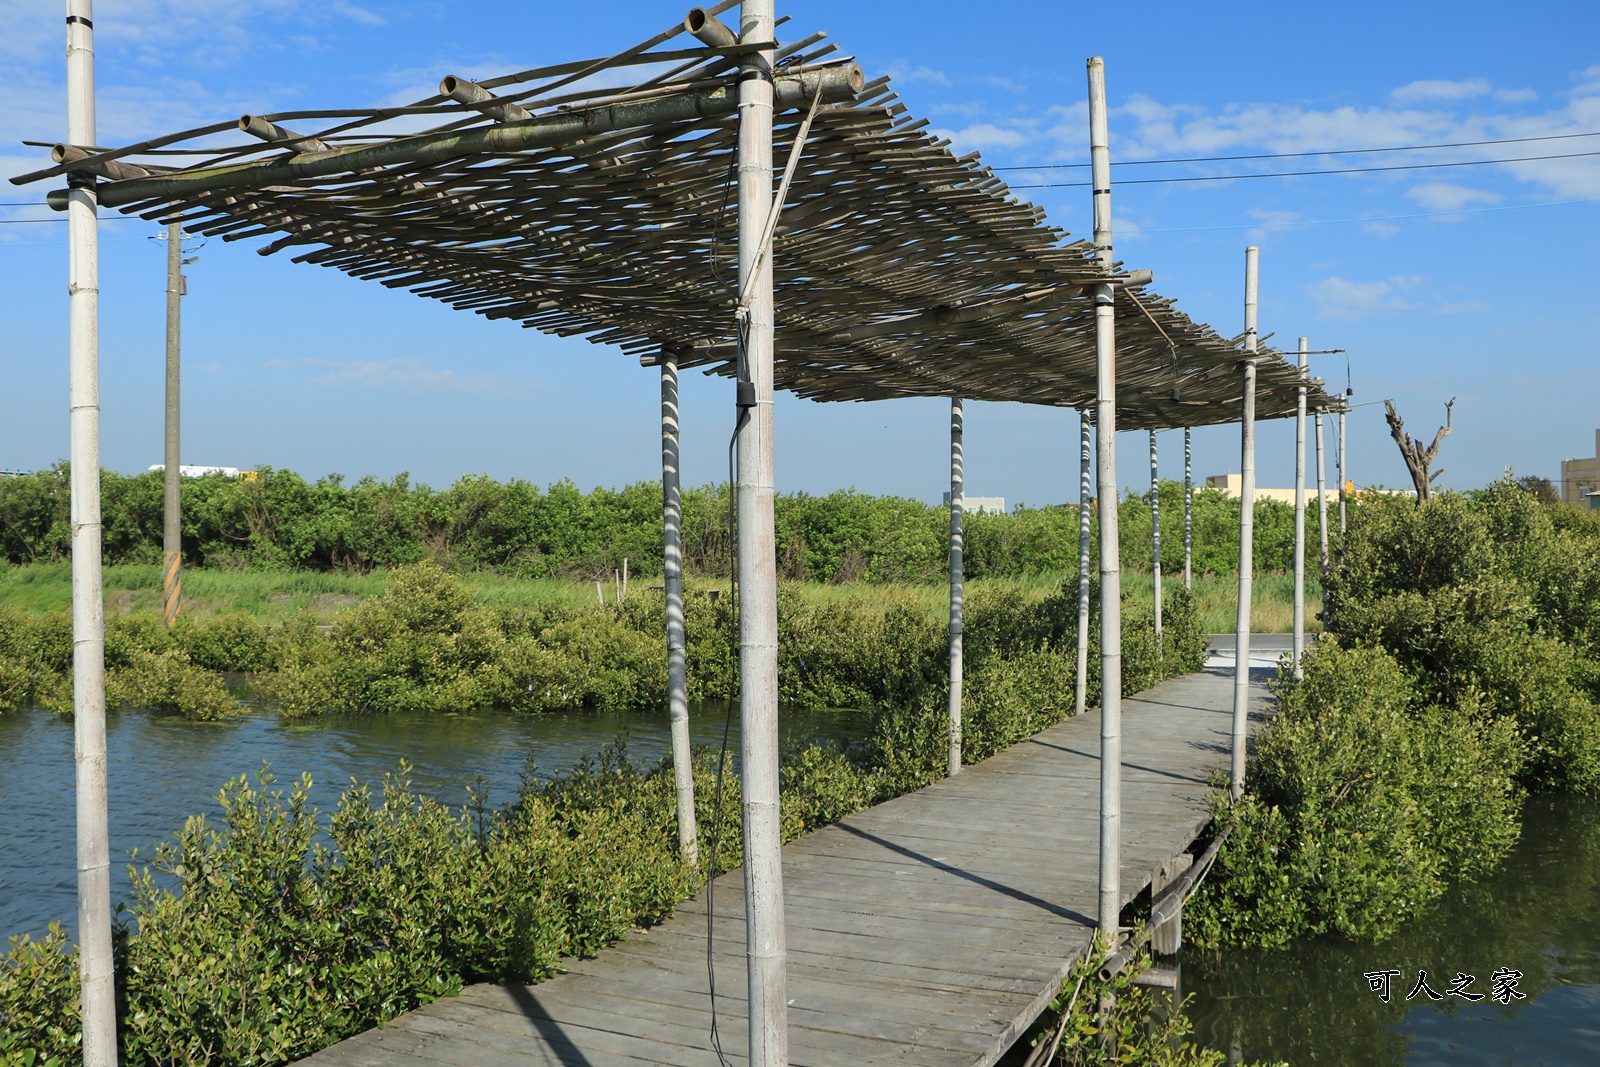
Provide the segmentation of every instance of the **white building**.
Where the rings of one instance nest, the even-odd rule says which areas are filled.
[[[963,512],[969,514],[986,512],[1004,515],[1006,511],[1006,502],[1004,497],[982,497],[963,494]],[[943,503],[948,506],[952,495],[946,491],[943,495]]]

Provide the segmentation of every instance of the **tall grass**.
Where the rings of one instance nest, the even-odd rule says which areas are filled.
[[[184,611],[204,619],[222,613],[243,612],[265,623],[280,622],[309,611],[326,624],[341,611],[385,592],[391,577],[386,569],[360,575],[333,571],[190,569],[183,574]],[[485,606],[528,610],[547,606],[590,607],[600,598],[614,604],[616,592],[613,582],[603,581],[598,595],[594,583],[559,579],[519,579],[484,571],[459,575],[474,602]],[[929,612],[948,612],[948,589],[940,583],[798,583],[805,601],[819,605],[844,603],[883,610],[899,605]],[[0,604],[33,613],[69,610],[71,597],[70,564],[44,563],[0,568]],[[155,565],[111,565],[103,570],[107,611],[114,614],[159,614],[162,569]],[[1235,627],[1238,579],[1231,576],[1196,575],[1193,590],[1203,629],[1209,633],[1232,633]],[[1292,576],[1271,573],[1255,579],[1252,629],[1264,633],[1288,632],[1292,624]],[[967,589],[1015,592],[1034,600],[1077,580],[1073,572],[1050,571],[1019,578],[968,579]],[[1150,574],[1124,571],[1122,585],[1134,605],[1151,603],[1153,583]],[[1307,576],[1307,630],[1321,631],[1321,583]],[[727,580],[690,579],[690,595],[725,589]],[[659,577],[632,581],[631,590],[660,584]],[[1166,575],[1165,588],[1181,583],[1181,575]]]

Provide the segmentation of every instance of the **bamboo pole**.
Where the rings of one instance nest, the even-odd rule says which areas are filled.
[[[1184,527],[1184,583],[1186,591],[1192,589],[1193,488],[1192,475],[1192,429],[1186,426],[1184,430],[1184,494],[1185,504]]]
[[[964,573],[963,556],[964,483],[963,402],[961,398],[952,398],[950,433],[950,533],[949,560],[950,572],[949,677],[947,773],[950,777],[960,773],[962,761],[963,618],[964,595],[963,584]]]
[[[117,1053],[108,823],[99,433],[98,279],[97,199],[94,178],[73,178],[69,194],[69,330],[73,672],[77,839],[79,964],[83,1062],[86,1067],[116,1067]],[[76,144],[95,145],[96,132],[92,0],[66,0],[68,136]]]
[[[1247,357],[1243,362],[1243,390],[1241,420],[1241,478],[1239,574],[1231,749],[1231,795],[1236,801],[1242,794],[1245,768],[1248,715],[1250,639],[1253,567],[1253,520],[1255,485],[1255,413],[1257,330],[1258,248],[1250,245],[1246,250],[1245,349]]]
[[[1096,335],[1098,478],[1101,591],[1101,660],[1100,833],[1098,919],[1099,929],[1114,942],[1119,930],[1121,900],[1120,877],[1121,766],[1120,739],[1121,687],[1121,604],[1116,465],[1116,389],[1114,287],[1107,282],[1094,290]],[[1113,263],[1107,107],[1103,57],[1090,58],[1088,68],[1095,254],[1099,265],[1109,272]]]
[[[1316,415],[1314,426],[1315,432],[1316,476],[1319,525],[1320,574],[1325,596],[1329,567],[1328,511],[1325,491],[1324,470],[1324,427],[1325,413],[1319,411]]]
[[[1159,484],[1157,440],[1156,431],[1152,428],[1149,432],[1151,513],[1152,525],[1152,543],[1154,630],[1159,649],[1163,630],[1162,575]]]
[[[1086,409],[1080,411],[1080,494],[1079,517],[1079,585],[1077,651],[1075,679],[1075,715],[1082,715],[1086,709],[1088,673],[1090,599],[1091,531],[1090,505],[1092,492],[1091,469],[1091,433],[1092,413]]]
[[[167,228],[167,298],[165,429],[163,522],[164,572],[162,610],[164,626],[172,626],[181,611],[180,363],[180,330],[181,298],[184,286],[182,274],[182,230],[180,222],[174,221]]]
[[[726,86],[549,115],[531,121],[399,138],[372,145],[358,145],[329,151],[232,164],[168,175],[135,178],[108,185],[101,203],[112,208],[147,200],[191,201],[210,193],[294,184],[304,179],[367,171],[400,165],[411,166],[442,162],[476,154],[503,155],[535,148],[568,146],[604,133],[731,115],[743,104],[744,94]],[[793,74],[768,75],[769,106],[784,111],[810,104],[820,88],[823,104],[852,100],[865,83],[862,71],[853,63]]]
[[[743,347],[740,383],[746,394],[737,432],[741,721],[742,725],[743,831],[747,940],[749,1067],[786,1067],[787,1056],[786,944],[783,908],[779,792],[777,676],[777,624],[773,456],[774,316],[771,258],[763,258],[760,244],[773,203],[773,109],[772,50],[766,49],[743,56],[738,87],[738,231],[739,291],[748,296],[740,310]],[[773,41],[774,0],[743,0],[740,19],[740,40],[747,44]]]
[[[1298,347],[1298,366],[1302,381],[1297,391],[1295,461],[1293,627],[1292,652],[1294,679],[1302,678],[1301,662],[1305,645],[1305,527],[1306,511],[1305,488],[1305,431],[1307,390],[1304,383],[1308,370],[1308,339],[1300,336]]]
[[[669,720],[680,851],[687,862],[694,865],[698,859],[697,832],[687,690],[687,671],[682,558],[678,373],[676,356],[664,351],[660,366],[664,551],[664,580]]]

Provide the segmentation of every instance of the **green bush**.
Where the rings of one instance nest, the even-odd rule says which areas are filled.
[[[1415,684],[1398,662],[1379,648],[1346,649],[1326,638],[1305,654],[1303,681],[1278,683],[1276,718],[1259,737],[1246,775],[1246,794],[1237,805],[1218,799],[1214,814],[1231,835],[1202,893],[1187,910],[1186,926],[1199,943],[1280,945],[1300,936],[1334,932],[1347,937],[1382,938],[1440,894],[1450,878],[1471,877],[1493,867],[1515,842],[1520,795],[1516,779],[1528,753],[1512,722],[1472,706],[1415,708]]]
[[[0,955],[0,1067],[48,1067],[78,1060],[81,1041],[77,950],[58,924],[52,922],[44,939],[36,941],[24,934],[11,937],[8,952]]]

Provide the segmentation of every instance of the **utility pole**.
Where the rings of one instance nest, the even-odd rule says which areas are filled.
[[[166,230],[167,262],[166,308],[167,314],[163,532],[164,554],[162,610],[164,626],[172,627],[181,610],[181,552],[180,425],[180,333],[181,299],[185,290],[185,280],[182,273],[182,231],[180,222],[172,221]]]
[[[1253,563],[1253,519],[1255,488],[1255,409],[1257,373],[1258,247],[1250,246],[1246,248],[1245,327],[1241,424],[1241,502],[1239,570],[1231,750],[1231,797],[1237,801],[1243,793],[1247,742]]]

